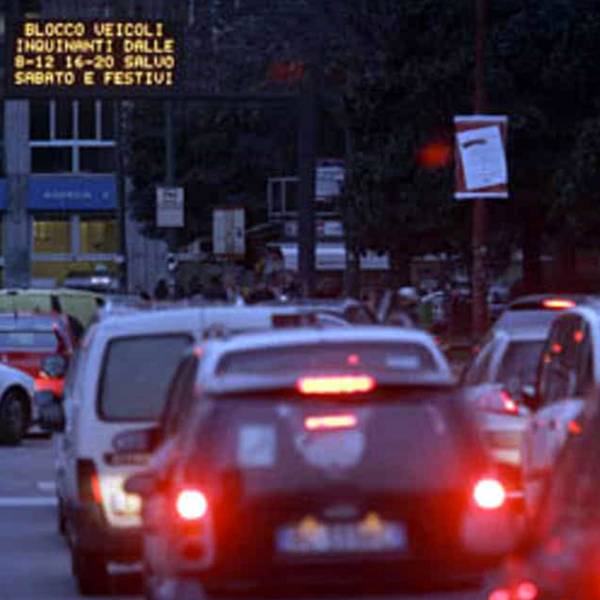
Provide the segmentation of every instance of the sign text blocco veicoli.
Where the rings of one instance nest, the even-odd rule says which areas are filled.
[[[82,95],[125,97],[129,95],[168,95],[173,93],[180,83],[181,75],[180,61],[181,40],[170,23],[162,21],[25,20],[13,23],[10,29],[6,92],[8,97],[50,96],[67,94],[75,96]]]

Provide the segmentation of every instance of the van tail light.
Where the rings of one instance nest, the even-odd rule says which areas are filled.
[[[358,375],[320,376],[308,376],[300,378],[297,382],[297,390],[303,394],[318,395],[341,395],[362,393],[366,393],[374,390],[376,386],[376,382],[374,378],[368,375],[362,374]]]
[[[99,478],[96,467],[93,461],[89,459],[78,459],[76,467],[77,471],[77,482],[79,498],[81,502],[99,504],[102,502],[102,496]]]
[[[175,507],[178,515],[183,521],[199,521],[205,516],[208,510],[208,502],[205,495],[200,490],[194,489],[184,489],[179,492],[176,499],[176,503]]]
[[[500,508],[505,504],[507,497],[506,491],[501,482],[496,479],[490,478],[486,478],[478,481],[473,489],[473,499],[475,504],[480,508],[484,510],[496,510]]]
[[[351,429],[357,426],[357,417],[353,414],[339,414],[335,415],[329,415],[309,416],[304,419],[304,426],[307,431],[321,431],[347,429]]]
[[[485,392],[483,394],[478,400],[478,405],[479,409],[488,412],[507,415],[519,415],[519,407],[517,403],[506,390],[500,389],[493,389]]]

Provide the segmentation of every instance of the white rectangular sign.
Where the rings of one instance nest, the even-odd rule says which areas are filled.
[[[344,161],[337,159],[320,159],[317,163],[315,174],[315,196],[317,200],[325,200],[339,196],[342,191],[345,175],[345,170]]]
[[[244,256],[245,252],[245,213],[243,208],[218,208],[213,210],[213,254],[217,255],[238,256]]]
[[[506,144],[508,119],[504,116],[483,115],[455,116],[455,158],[456,178],[455,195],[456,199],[477,198],[508,198],[508,191],[509,179],[506,152]]]
[[[184,190],[180,187],[157,187],[156,192],[156,227],[177,228],[184,227]]]

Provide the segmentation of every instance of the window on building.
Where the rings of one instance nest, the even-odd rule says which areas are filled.
[[[71,250],[71,225],[69,219],[57,219],[42,217],[36,217],[34,221],[33,234],[33,245],[34,253],[48,254],[49,253],[69,253]]]
[[[85,254],[102,254],[117,253],[119,250],[119,241],[118,222],[113,218],[101,218],[95,216],[91,217],[81,217],[80,226],[80,251]]]
[[[73,100],[36,100],[30,102],[30,137],[32,172],[39,173],[73,172],[106,173],[115,172],[114,112],[112,103],[93,99]]]

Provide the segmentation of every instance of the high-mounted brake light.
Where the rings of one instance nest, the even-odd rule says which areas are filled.
[[[577,305],[573,300],[560,298],[547,298],[542,301],[542,306],[547,309],[559,310],[563,310],[573,308]]]
[[[309,431],[336,430],[343,429],[351,429],[357,426],[357,417],[352,414],[340,414],[338,415],[332,415],[312,416],[305,418],[304,423],[305,429]]]
[[[504,487],[498,480],[489,478],[491,479],[481,479],[475,486],[473,492],[473,499],[478,507],[485,510],[495,510],[503,506],[506,500],[506,492]]]
[[[376,386],[375,379],[368,375],[350,375],[346,376],[309,376],[300,378],[297,383],[297,389],[303,394],[347,394],[364,393],[372,391]]]
[[[193,490],[182,490],[178,495],[176,501],[176,508],[178,516],[187,521],[200,520],[206,515],[208,508],[208,503],[204,494],[198,490]]]

